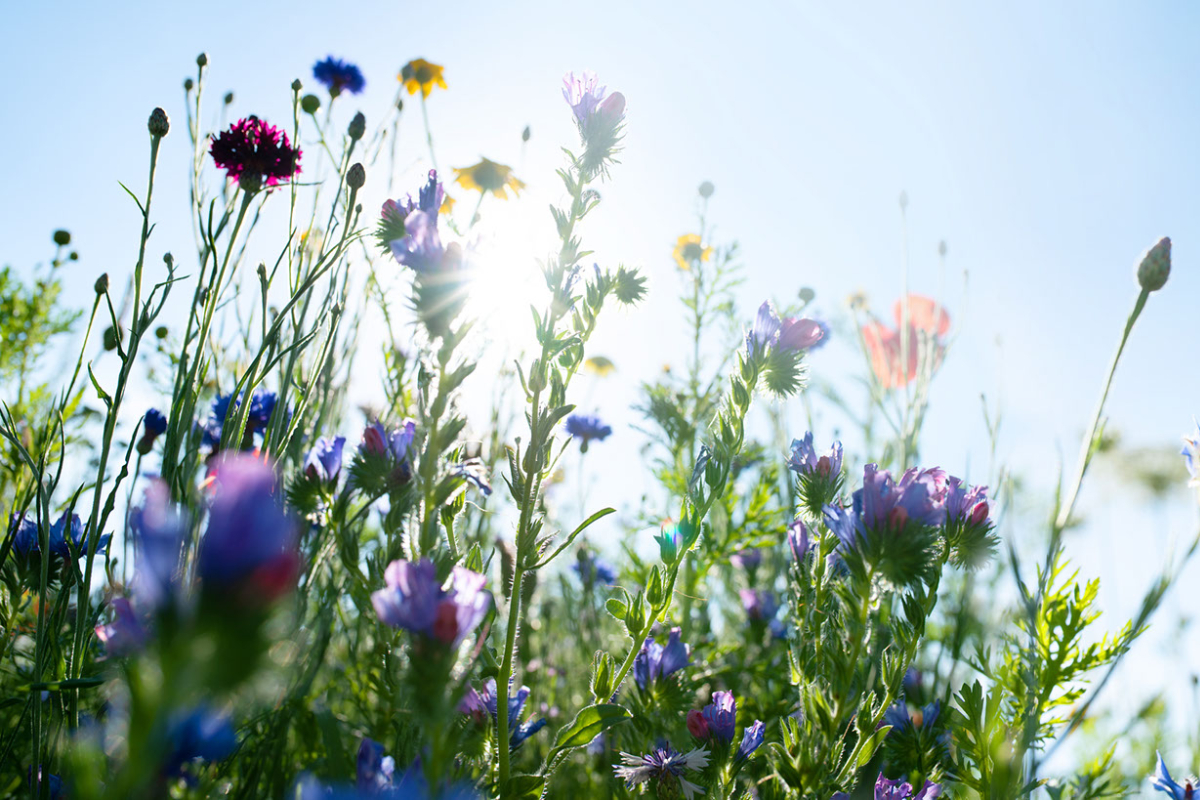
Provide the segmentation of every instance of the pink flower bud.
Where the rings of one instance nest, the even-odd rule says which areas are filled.
[[[970,514],[969,521],[975,525],[981,525],[986,523],[989,513],[988,502],[984,501],[977,504],[972,510]]]
[[[614,126],[618,124],[624,117],[626,103],[624,95],[619,92],[614,92],[603,100],[598,106],[597,111],[601,118],[606,124]]]
[[[816,321],[805,318],[798,319],[789,318],[782,321],[778,342],[778,346],[783,349],[794,350],[808,349],[822,338],[823,332]]]
[[[709,738],[710,734],[709,726],[702,712],[698,710],[692,710],[688,712],[686,722],[688,730],[695,738],[703,740]]]

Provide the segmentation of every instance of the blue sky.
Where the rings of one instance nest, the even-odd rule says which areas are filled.
[[[629,99],[627,144],[599,212],[583,231],[601,263],[641,265],[648,271],[653,295],[644,308],[600,330],[595,349],[618,363],[620,380],[583,389],[588,402],[612,415],[618,432],[588,467],[600,474],[638,458],[639,434],[630,427],[636,385],[685,352],[674,300],[680,285],[669,255],[675,237],[694,228],[695,186],[706,178],[717,186],[709,212],[719,239],[741,241],[748,279],[739,297],[747,312],[765,297],[787,300],[804,284],[816,288],[819,309],[836,316],[850,292],[863,288],[884,315],[901,288],[902,234],[897,195],[906,190],[912,289],[944,297],[960,333],[934,391],[925,458],[955,471],[984,470],[980,392],[1002,402],[1006,418],[1001,455],[1035,484],[1034,500],[1046,499],[1060,459],[1071,460],[1136,287],[1132,273],[1142,251],[1164,234],[1173,237],[1175,269],[1165,290],[1153,296],[1128,349],[1109,404],[1112,424],[1131,444],[1172,449],[1200,409],[1197,327],[1200,154],[1200,56],[1197,6],[1181,3],[608,3],[601,6],[533,1],[489,4],[308,4],[230,3],[19,4],[0,11],[0,70],[8,76],[0,149],[5,155],[1,262],[24,268],[48,255],[51,229],[70,228],[83,260],[67,268],[68,296],[82,306],[99,271],[122,274],[136,257],[137,213],[116,183],[144,184],[146,114],[162,104],[177,126],[165,143],[156,203],[160,221],[150,252],[190,250],[181,82],[202,49],[211,57],[210,99],[233,89],[233,112],[286,120],[292,78],[309,80],[312,61],[331,53],[358,62],[368,79],[365,95],[339,102],[340,126],[360,107],[373,123],[393,96],[398,66],[418,55],[445,65],[450,90],[433,96],[429,108],[442,166],[468,165],[483,155],[515,166],[530,188],[519,204],[487,206],[500,268],[526,275],[553,235],[544,205],[562,197],[552,172],[574,135],[558,91],[566,70],[590,68]],[[1120,480],[1100,475],[1080,500],[1092,523],[1072,536],[1085,571],[1104,575],[1110,619],[1133,606],[1168,545],[1196,530],[1195,502],[1180,483],[1162,510],[1150,515],[1141,500],[1111,501]],[[427,165],[417,108],[410,103],[396,183],[414,187]],[[842,377],[860,369],[849,347],[834,345],[813,357],[813,369]],[[642,489],[610,479],[598,484],[634,502]],[[383,180],[370,175],[367,207],[382,200]],[[946,271],[940,274],[935,249],[943,238],[950,248]],[[519,133],[528,123],[534,138],[522,149]]]

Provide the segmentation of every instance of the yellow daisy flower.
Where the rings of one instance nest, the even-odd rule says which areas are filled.
[[[478,164],[464,168],[455,168],[456,182],[466,190],[477,190],[482,193],[491,192],[501,199],[507,199],[506,188],[511,188],[516,196],[526,185],[514,176],[510,167],[483,158]]]
[[[697,261],[708,261],[713,253],[713,247],[703,247],[701,236],[697,234],[685,234],[678,238],[673,254],[675,260],[681,270],[690,271],[692,264]]]
[[[599,355],[587,359],[584,364],[586,371],[599,377],[604,377],[615,371],[615,365],[609,358]]]
[[[444,67],[419,58],[408,62],[402,69],[398,77],[411,96],[420,90],[424,98],[428,97],[432,91],[435,84],[444,90],[447,86],[443,76]]]

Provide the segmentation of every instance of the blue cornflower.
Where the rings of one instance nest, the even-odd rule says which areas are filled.
[[[27,559],[31,554],[40,551],[38,524],[26,513],[14,513],[10,519],[9,535],[12,542],[11,549],[22,558]]]
[[[911,729],[930,729],[935,725],[940,713],[941,704],[939,700],[935,700],[911,715],[906,703],[902,701],[898,701],[886,710],[884,716],[884,723],[893,727],[893,733],[898,732],[902,733]]]
[[[1189,486],[1200,486],[1200,423],[1196,423],[1196,432],[1191,437],[1185,436],[1183,440],[1184,444],[1180,454],[1184,457],[1185,466],[1191,477]]]
[[[543,728],[547,722],[545,718],[534,721],[519,722],[523,709],[530,693],[530,689],[522,685],[514,694],[510,680],[508,702],[508,720],[510,732],[510,749],[515,750],[526,740]],[[460,704],[459,710],[481,722],[485,713],[496,723],[498,715],[498,706],[497,685],[494,678],[489,678],[485,684],[482,692],[470,687]]]
[[[257,390],[252,393],[242,444],[243,449],[253,449],[253,435],[265,431],[277,402],[277,394],[263,390]],[[218,395],[212,403],[210,416],[203,427],[203,444],[211,448],[218,447],[222,438],[223,426],[227,416],[236,417],[241,403],[241,398],[236,399],[230,394]],[[232,404],[232,416],[229,410]]]
[[[161,412],[154,408],[149,408],[145,413],[142,420],[143,426],[143,432],[135,447],[142,456],[150,452],[157,437],[165,433],[168,426],[168,420]]]
[[[453,648],[481,623],[491,604],[491,596],[484,588],[485,576],[462,567],[455,567],[452,572],[450,585],[447,589],[438,579],[436,566],[426,557],[417,562],[394,560],[385,571],[385,588],[372,593],[372,603],[380,620],[391,627],[402,628],[440,642]]]
[[[346,439],[342,435],[332,439],[322,436],[317,439],[305,459],[304,466],[305,475],[311,479],[330,484],[336,483],[342,466],[343,451]]]
[[[362,92],[365,86],[365,80],[360,69],[354,64],[330,56],[325,59],[317,62],[313,68],[313,74],[315,79],[326,87],[330,93],[331,97],[336,97],[344,90],[356,95]]]
[[[178,572],[183,543],[189,531],[188,519],[171,500],[169,490],[162,480],[156,479],[147,487],[142,504],[129,512],[129,528],[135,548],[135,572],[132,587],[134,600],[143,611],[150,612],[174,601],[178,593]]]
[[[591,441],[604,441],[612,432],[611,426],[604,424],[597,415],[571,414],[567,419],[565,427],[568,434],[580,441],[580,452],[586,452]]]
[[[667,646],[663,646],[654,641],[652,637],[647,637],[635,659],[633,669],[635,680],[639,689],[645,691],[651,683],[668,676],[689,665],[689,647],[681,641],[681,628],[672,628],[669,633]]]
[[[167,738],[169,748],[167,757],[163,765],[163,773],[169,777],[185,777],[189,784],[195,780],[185,772],[187,765],[196,762],[215,762],[229,757],[238,747],[237,737],[229,715],[202,705],[187,712],[175,714],[168,723]]]
[[[231,589],[243,590],[238,597],[264,605],[292,588],[298,571],[299,560],[296,548],[296,523],[279,504],[274,470],[269,464],[245,454],[223,456],[215,465],[215,495],[210,508],[208,526],[199,548],[197,573],[206,587],[211,587],[218,596],[224,596]]]
[[[84,540],[84,526],[79,515],[64,511],[61,517],[51,525],[49,540],[49,548],[51,553],[65,558],[71,557],[72,547],[81,558],[87,554],[87,546]],[[99,539],[96,550],[97,553],[103,551],[111,539],[111,534],[104,534]],[[70,544],[66,541],[69,534]]]
[[[621,752],[622,764],[614,767],[615,776],[624,780],[628,788],[654,780],[664,791],[658,792],[659,796],[670,796],[678,788],[688,800],[704,793],[704,789],[682,777],[686,771],[701,771],[709,765],[709,751],[704,747],[685,753],[678,753],[668,743],[645,755],[637,755]]]
[[[385,756],[383,745],[369,738],[364,738],[358,750],[356,768],[356,788],[361,795],[370,796],[383,794],[394,785],[395,761],[391,756]]]
[[[1190,779],[1185,781],[1183,787],[1175,782],[1168,771],[1160,753],[1156,753],[1157,757],[1156,769],[1152,779],[1152,788],[1170,795],[1177,800],[1193,800],[1196,796],[1196,782]]]

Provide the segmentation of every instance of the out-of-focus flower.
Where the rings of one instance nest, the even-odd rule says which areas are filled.
[[[571,567],[585,584],[597,585],[609,585],[615,583],[617,576],[616,572],[611,565],[585,548],[581,548],[578,553],[577,561]]]
[[[578,75],[570,71],[564,78],[563,96],[571,107],[578,124],[582,126],[587,125],[593,114],[603,101],[607,94],[607,87],[599,86],[596,74],[589,72],[584,72]]]
[[[332,439],[323,436],[318,438],[305,458],[304,471],[309,478],[326,483],[336,483],[341,470],[345,437],[339,436]]]
[[[647,637],[635,659],[633,669],[635,680],[639,689],[645,691],[650,684],[666,677],[688,666],[690,662],[690,647],[681,641],[681,628],[672,628],[669,632],[667,645],[663,646],[654,641],[653,637]]]
[[[943,338],[949,333],[950,325],[950,318],[947,310],[930,298],[922,295],[908,294],[908,315],[909,323],[918,331],[939,338]],[[894,305],[893,311],[898,330],[903,324],[904,305],[902,300],[898,300]]]
[[[690,710],[687,715],[686,720],[686,724],[689,731],[694,737],[700,740],[705,740],[710,737],[711,732],[703,711],[699,710]]]
[[[1195,433],[1191,436],[1183,436],[1184,444],[1181,453],[1184,459],[1185,466],[1191,478],[1188,485],[1194,487],[1200,486],[1200,423],[1197,423]]]
[[[134,611],[130,601],[122,596],[113,599],[110,605],[113,612],[112,620],[109,624],[96,625],[95,630],[96,638],[104,645],[108,656],[119,658],[141,650],[147,641],[149,634],[145,626]]]
[[[945,336],[949,333],[950,321],[948,312],[933,300],[920,295],[910,294],[908,298],[908,320],[907,337],[904,333],[904,301],[897,301],[894,310],[897,328],[891,329],[876,319],[864,325],[861,332],[876,379],[885,388],[897,388],[905,385],[916,377],[922,365],[922,353],[926,354],[927,369],[931,371],[939,367],[945,351]],[[907,354],[901,354],[905,337],[907,341]]]
[[[874,800],[932,800],[940,796],[942,789],[941,785],[927,781],[919,792],[914,795],[912,785],[906,781],[900,779],[892,780],[887,779],[881,771],[878,777],[874,790]]]
[[[202,705],[189,711],[175,714],[169,721],[167,730],[168,754],[163,764],[163,774],[169,777],[184,777],[190,785],[194,780],[187,772],[187,766],[199,762],[216,762],[229,757],[237,749],[237,737],[229,715]]]
[[[12,551],[25,560],[33,553],[40,551],[38,525],[28,513],[13,513],[10,521],[9,536],[12,542]]]
[[[579,441],[581,452],[586,452],[591,441],[604,441],[612,432],[612,428],[601,420],[598,415],[572,414],[567,419],[565,425],[567,433]]]
[[[705,793],[701,787],[683,778],[686,771],[699,771],[708,767],[709,751],[704,747],[685,753],[679,753],[668,744],[646,755],[637,755],[621,752],[622,764],[614,766],[614,774],[625,781],[628,788],[653,780],[660,787],[659,796],[669,796],[676,791],[681,791],[688,800]]]
[[[530,688],[523,686],[513,693],[510,680],[508,700],[508,720],[510,733],[510,749],[515,749],[546,725],[547,719],[529,720],[520,723],[523,710],[530,693]],[[498,717],[498,704],[497,685],[494,677],[486,681],[482,692],[470,687],[459,706],[460,711],[481,721],[484,713],[490,716],[494,724]]]
[[[411,419],[405,419],[400,428],[388,433],[381,422],[377,421],[368,426],[364,431],[359,449],[362,453],[386,459],[393,465],[393,475],[399,483],[406,483],[412,477],[412,452],[416,434],[416,422]]]
[[[584,367],[586,371],[599,377],[605,377],[614,372],[616,368],[614,363],[606,357],[598,355],[587,359],[584,363]]]
[[[735,735],[736,717],[736,702],[732,692],[718,691],[713,693],[711,702],[702,711],[706,726],[711,735],[720,740],[727,743],[732,741]]]
[[[808,527],[802,520],[797,519],[789,526],[787,534],[788,544],[794,559],[798,562],[804,559],[811,546],[811,539]]]
[[[791,318],[781,319],[771,307],[769,302],[764,302],[757,312],[755,321],[747,337],[747,349],[752,354],[761,354],[769,348],[787,352],[798,352],[812,347],[822,337],[822,331],[815,321],[805,318]]]
[[[273,391],[257,390],[252,393],[241,445],[243,449],[253,449],[253,435],[264,433],[277,404],[277,396]],[[227,416],[233,421],[237,417],[244,394],[237,399],[231,393],[217,396],[212,403],[210,415],[203,428],[203,444],[212,448],[218,447],[222,437],[224,424]]]
[[[450,473],[461,477],[480,491],[487,497],[492,493],[492,487],[488,479],[486,466],[480,458],[472,458],[451,467]]]
[[[507,189],[511,189],[516,197],[526,185],[513,175],[511,167],[483,158],[480,162],[468,167],[454,169],[456,176],[455,181],[466,190],[476,190],[482,193],[490,192],[500,199],[508,199]]]
[[[197,573],[206,588],[221,597],[233,589],[241,599],[256,605],[265,605],[292,588],[298,571],[299,559],[296,547],[296,523],[280,506],[273,467],[247,454],[221,456],[215,465],[215,494],[209,512],[208,526],[199,546]]]
[[[385,571],[385,588],[372,593],[372,602],[380,620],[391,627],[403,628],[454,648],[481,623],[491,603],[491,596],[484,590],[485,576],[462,567],[454,567],[448,588],[438,580],[436,566],[426,557],[417,562],[394,560]]]
[[[884,716],[884,724],[892,726],[893,732],[903,732],[916,728],[928,729],[935,725],[940,714],[941,704],[938,699],[910,714],[907,704],[902,701],[898,701],[886,710]]]
[[[779,609],[779,603],[774,593],[770,590],[752,589],[739,589],[739,595],[749,622],[766,622],[774,638],[784,638],[786,634],[786,627],[776,616]]]
[[[59,776],[52,774],[44,773],[39,769],[38,776],[42,785],[48,792],[48,796],[50,800],[67,800],[67,795],[65,783]],[[35,784],[33,770],[29,769],[29,784],[32,792],[35,788]],[[40,794],[34,794],[31,796],[40,797]]]
[[[961,523],[975,525],[984,525],[988,523],[989,511],[986,486],[978,486],[970,487],[958,478],[952,476],[948,478],[944,500],[947,523]]]
[[[435,85],[445,90],[447,86],[443,75],[444,67],[420,58],[410,61],[403,66],[398,77],[410,95],[421,91],[423,98],[427,98],[431,93]]]
[[[390,756],[385,756],[383,745],[369,738],[363,738],[356,759],[356,787],[359,793],[367,797],[383,794],[393,787],[395,769],[395,760]]]
[[[1193,779],[1185,780],[1184,785],[1180,785],[1173,780],[1166,766],[1160,753],[1156,753],[1157,757],[1156,769],[1152,779],[1152,788],[1170,795],[1177,800],[1193,800],[1197,795],[1197,782]]]
[[[143,416],[143,432],[136,445],[137,450],[141,455],[149,454],[157,437],[165,433],[168,426],[168,419],[155,408],[149,408]]]
[[[752,570],[761,564],[763,557],[761,549],[755,548],[747,548],[734,553],[730,557],[730,563],[737,568],[745,570]]]
[[[810,352],[820,349],[826,345],[832,335],[832,329],[828,322],[822,319],[814,319],[813,321],[821,331],[821,337],[809,347]]]
[[[365,86],[365,80],[359,67],[351,63],[330,56],[318,62],[313,66],[313,74],[315,79],[326,87],[332,97],[336,97],[343,91],[347,91],[352,94],[358,94],[362,92]]]
[[[689,271],[696,262],[706,262],[710,260],[714,251],[711,246],[707,247],[703,246],[701,234],[686,234],[679,237],[674,248],[673,256],[680,270]]]
[[[247,190],[256,190],[261,186],[274,186],[289,180],[301,171],[300,162],[302,151],[297,147],[293,147],[284,131],[254,116],[250,116],[235,123],[211,141],[210,151],[215,164],[226,171],[227,177],[238,182]]]
[[[735,755],[736,760],[743,761],[747,759],[760,747],[763,742],[765,734],[765,726],[762,721],[757,720],[753,723],[744,729],[743,738]]]
[[[129,528],[135,548],[135,571],[132,586],[133,599],[144,614],[152,612],[178,598],[177,576],[182,545],[188,530],[187,521],[176,505],[171,502],[169,490],[163,480],[153,480],[147,488],[142,504],[131,509],[129,516]]]

